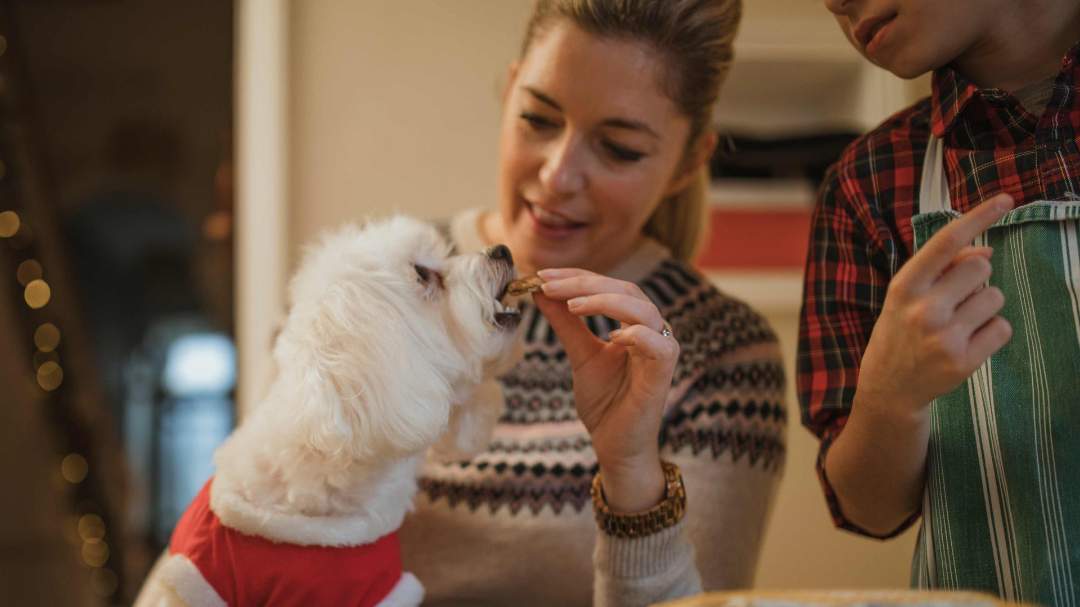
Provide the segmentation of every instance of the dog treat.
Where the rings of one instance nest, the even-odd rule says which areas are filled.
[[[519,296],[534,292],[540,289],[543,284],[543,280],[538,275],[531,275],[531,276],[520,278],[509,283],[506,289],[507,294],[513,296]]]

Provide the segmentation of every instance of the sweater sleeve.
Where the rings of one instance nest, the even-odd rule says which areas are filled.
[[[695,564],[694,549],[688,535],[686,521],[655,534],[639,538],[618,538],[599,532],[593,557],[595,578],[593,606],[598,607],[619,607],[642,606],[700,593],[702,589],[701,579]]]

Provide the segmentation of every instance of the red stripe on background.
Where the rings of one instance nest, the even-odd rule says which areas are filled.
[[[697,261],[698,268],[707,269],[796,269],[801,271],[805,264],[810,229],[811,209],[788,209],[750,210],[713,207],[710,211],[710,230],[707,241]]]

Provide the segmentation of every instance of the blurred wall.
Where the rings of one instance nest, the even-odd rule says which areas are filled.
[[[290,112],[287,122],[290,140],[289,266],[294,268],[300,246],[326,227],[367,215],[399,210],[430,218],[444,217],[469,206],[494,204],[499,94],[508,63],[515,58],[531,3],[526,0],[380,1],[322,0],[290,4]],[[759,566],[758,586],[771,588],[900,587],[906,585],[914,534],[886,543],[867,540],[833,529],[813,469],[817,441],[799,425],[793,388],[789,388],[789,455],[786,473]],[[763,309],[780,335],[791,379],[797,326],[797,297],[767,293],[763,300],[788,302]],[[816,39],[832,40],[841,36],[832,19],[817,2],[817,16],[799,24]],[[739,284],[729,289],[739,294]]]
[[[795,305],[784,306],[759,306],[780,338],[789,383],[787,388],[789,409],[787,444],[788,454],[785,473],[766,535],[755,584],[762,588],[890,588],[907,586],[917,527],[913,527],[898,538],[885,542],[860,537],[833,527],[814,467],[818,449],[818,440],[800,425],[794,383],[794,366],[798,326],[798,310]],[[738,294],[738,287],[721,284],[721,288]]]
[[[312,239],[323,227],[395,210],[429,218],[446,217],[461,209],[492,204],[495,194],[495,172],[501,89],[508,64],[515,58],[530,3],[518,0],[364,0],[322,0],[291,3],[291,189],[290,242],[295,262],[297,247]]]

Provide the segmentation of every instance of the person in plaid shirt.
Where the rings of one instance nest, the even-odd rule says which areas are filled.
[[[834,521],[841,528],[880,539],[892,537],[924,517],[912,571],[913,584],[925,587],[982,589],[1007,598],[1059,605],[1080,603],[1080,448],[1068,439],[1080,428],[1080,259],[1077,246],[1080,182],[1080,2],[1066,0],[824,0],[852,44],[873,63],[907,79],[933,70],[932,94],[852,143],[826,176],[814,214],[801,317],[797,377],[803,423],[822,440],[817,468]]]

